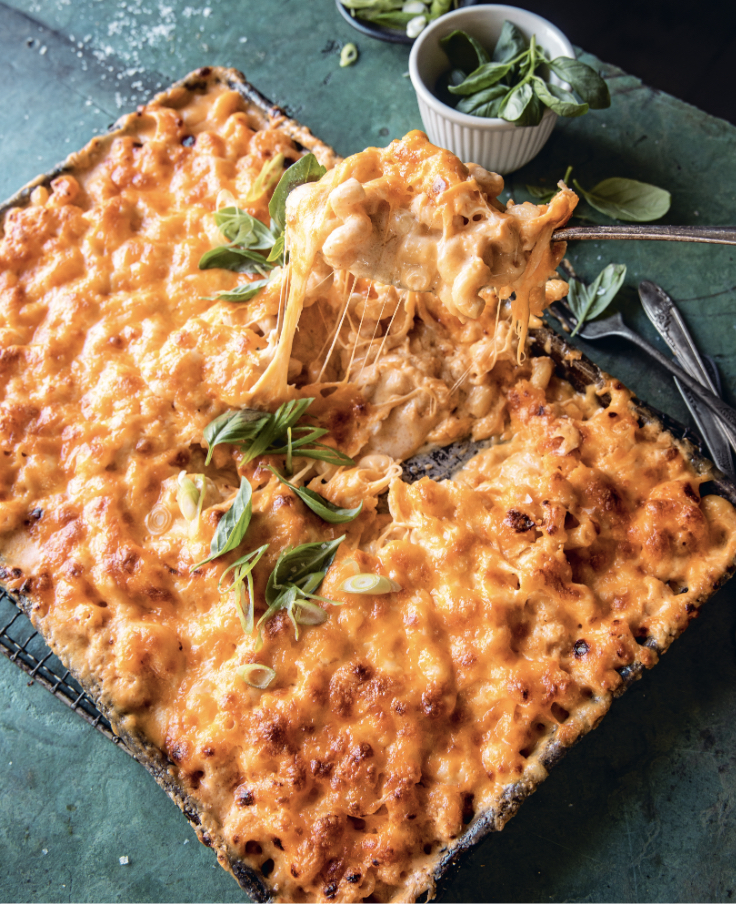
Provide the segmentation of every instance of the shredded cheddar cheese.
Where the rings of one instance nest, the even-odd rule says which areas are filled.
[[[615,380],[581,393],[556,376],[547,356],[516,362],[511,323],[539,310],[559,253],[548,237],[575,203],[565,191],[548,209],[495,204],[496,176],[460,167],[413,132],[386,153],[374,149],[335,167],[316,188],[299,189],[289,206],[292,264],[247,306],[208,300],[245,279],[223,270],[198,270],[198,259],[219,240],[212,216],[221,190],[266,223],[268,195],[259,192],[270,161],[303,153],[276,119],[268,120],[220,80],[201,76],[194,87],[163,95],[126,121],[120,133],[6,215],[0,247],[0,575],[25,597],[36,627],[109,714],[114,726],[182,806],[203,840],[255,898],[283,901],[409,901],[433,889],[438,868],[483,818],[503,826],[514,788],[531,789],[546,776],[550,744],[564,750],[599,721],[631,668],[652,666],[736,558],[736,512],[723,498],[699,495],[703,480],[667,432],[638,423],[629,392]],[[247,461],[236,445],[218,444],[207,466],[203,430],[218,414],[246,406],[271,410],[286,397],[315,397],[309,412],[356,466],[340,468],[294,456],[292,481],[360,514],[347,524],[326,524],[267,468],[284,464],[276,454]],[[225,571],[241,554],[268,545],[253,569],[256,620],[265,612],[267,581],[280,555],[291,546],[335,540],[345,538],[319,590],[326,620],[301,626],[298,640],[285,610],[263,623],[263,647],[246,631]],[[493,442],[449,481],[402,482],[400,462],[421,448],[468,436]],[[252,520],[241,546],[195,571],[244,477],[252,487]],[[383,223],[392,237],[381,261],[338,239],[353,217],[369,244]],[[350,592],[351,578],[380,575],[375,592]],[[488,235],[470,225],[480,209]]]

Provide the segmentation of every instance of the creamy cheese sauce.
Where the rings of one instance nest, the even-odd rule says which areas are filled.
[[[338,271],[334,241],[322,255],[292,252],[291,291],[300,301],[286,308],[285,273],[249,305],[208,301],[244,278],[196,264],[218,238],[211,220],[219,191],[227,189],[254,215],[267,220],[267,198],[243,202],[266,160],[301,153],[283,133],[256,117],[235,92],[220,88],[150,104],[95,163],[34,192],[30,206],[7,214],[0,249],[0,546],[3,580],[32,597],[34,622],[66,664],[96,689],[117,725],[163,750],[180,785],[198,808],[200,836],[215,847],[224,866],[243,861],[265,874],[277,900],[409,900],[429,889],[438,860],[514,782],[545,777],[539,754],[551,739],[570,745],[605,713],[628,665],[657,661],[644,637],[666,648],[736,556],[736,514],[720,497],[699,498],[699,477],[667,433],[637,424],[627,390],[615,380],[582,395],[555,377],[550,359],[534,357],[517,367],[509,305],[495,318],[504,293],[481,309],[460,308],[464,294],[406,292]],[[344,526],[323,523],[257,461],[246,464],[236,447],[220,445],[206,468],[202,430],[224,410],[253,404],[271,408],[287,395],[316,397],[310,412],[357,464],[353,469],[296,461],[300,482],[342,506],[364,505],[360,518]],[[295,634],[285,612],[266,623],[263,650],[242,630],[233,599],[216,588],[225,567],[249,548],[271,544],[254,571],[256,615],[263,613],[265,583],[280,552],[290,545],[333,538],[348,534],[322,586],[328,621]],[[490,272],[548,279],[545,237],[558,213],[521,207],[501,211],[486,199],[484,208],[500,233],[518,228],[528,254],[515,270],[500,251]],[[442,444],[467,435],[498,440],[450,481],[404,484],[397,462],[426,443]],[[441,284],[472,252],[473,228],[457,246],[430,218],[420,234],[411,226],[387,265],[366,255],[359,267],[395,272],[410,243]],[[253,484],[253,520],[240,549],[194,572],[243,475]],[[186,523],[174,501],[179,472],[208,475],[209,487],[201,523]],[[355,568],[395,579],[401,592],[360,597],[338,589]],[[253,661],[274,667],[278,677],[265,692],[246,686],[236,669]],[[166,530],[152,534],[147,517],[157,504],[171,513]],[[495,193],[494,177],[472,169],[479,185]],[[407,169],[390,177],[398,186],[412,184]],[[352,174],[364,186],[372,183],[362,170]],[[378,497],[388,489],[388,513]],[[398,213],[388,227],[400,234]]]

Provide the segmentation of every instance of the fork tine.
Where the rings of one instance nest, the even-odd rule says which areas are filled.
[[[555,301],[546,309],[553,316],[565,327],[570,331],[575,328],[577,321],[568,305],[560,301]]]

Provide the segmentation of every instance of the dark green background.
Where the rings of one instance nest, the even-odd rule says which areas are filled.
[[[728,901],[736,894],[736,672],[734,586],[720,592],[660,665],[619,702],[598,730],[570,754],[501,835],[488,839],[441,887],[444,901],[639,901]],[[204,64],[225,64],[242,69],[253,83],[343,154],[388,141],[421,124],[407,72],[408,49],[359,37],[337,16],[332,0],[212,0],[204,7],[177,0],[17,0],[0,4],[0,198],[77,148],[157,88]],[[180,813],[139,766],[4,659],[0,662],[0,901],[151,901],[244,900],[236,884],[216,865],[214,853],[200,846]],[[558,180],[569,163],[584,187],[608,176],[628,176],[658,183],[673,192],[673,207],[664,223],[736,224],[736,129],[604,65],[614,97],[612,109],[560,124],[540,157],[508,180],[518,200],[526,183]],[[569,256],[581,276],[591,278],[610,260],[628,264],[627,287],[619,303],[630,323],[663,348],[637,306],[635,287],[640,278],[654,278],[677,298],[701,348],[717,359],[732,403],[736,386],[736,268],[733,248],[613,242],[570,246]],[[584,350],[655,406],[687,422],[686,411],[667,376],[623,343],[610,342]],[[339,69],[339,49],[347,40],[357,40],[362,57],[355,67]]]

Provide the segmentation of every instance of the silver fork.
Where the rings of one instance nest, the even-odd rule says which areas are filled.
[[[715,394],[703,386],[686,372],[626,325],[621,314],[619,313],[584,325],[576,334],[587,341],[595,341],[606,337],[617,336],[627,339],[645,352],[684,384],[699,401],[727,423],[731,429],[728,433],[731,446],[736,451],[736,437],[732,434],[736,427],[736,411]],[[577,325],[577,320],[566,302],[555,302],[548,309],[561,323],[572,331]]]

